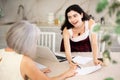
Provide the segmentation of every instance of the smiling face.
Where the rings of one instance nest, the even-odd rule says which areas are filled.
[[[79,14],[78,12],[71,10],[71,11],[67,13],[69,23],[70,22],[75,28],[76,26],[76,28],[81,26],[83,22],[82,23],[83,13]]]

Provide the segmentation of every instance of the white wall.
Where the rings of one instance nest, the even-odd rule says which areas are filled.
[[[21,19],[22,15],[22,11],[21,9],[21,13],[19,16],[17,13],[19,5],[22,4],[24,7],[24,11],[25,15],[29,21],[38,22],[47,22],[48,20],[48,13],[52,12],[56,14],[55,18],[59,18],[60,15],[64,16],[64,12],[67,7],[72,4],[79,4],[88,14],[92,14],[95,18],[96,21],[98,21],[102,15],[103,17],[105,13],[104,12],[99,14],[96,14],[95,9],[97,4],[99,0],[61,0],[63,1],[59,0],[0,0],[0,6],[3,10],[4,14],[4,17],[0,19],[0,21],[5,23],[6,22],[14,22],[18,19]]]

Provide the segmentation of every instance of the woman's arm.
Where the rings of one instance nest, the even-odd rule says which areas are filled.
[[[65,51],[65,54],[69,63],[71,64],[72,60],[71,52],[70,41],[70,36],[68,31],[67,28],[64,28],[63,33],[63,38]]]
[[[95,21],[91,19],[89,21],[89,28],[91,32],[91,36],[90,34],[91,38],[91,44],[93,55],[93,59],[95,64],[97,65],[98,64],[102,64],[102,62],[97,59],[98,57],[98,52],[99,54],[98,47],[98,43],[97,39],[98,41],[97,37],[97,33],[93,32],[92,31],[93,28],[95,24]]]
[[[36,68],[36,65],[35,65],[33,60],[26,56],[24,56],[21,63],[21,72],[23,77],[27,76],[27,77],[31,79],[29,80],[63,80],[67,78],[68,77],[74,76],[76,72],[75,72],[73,68],[72,70],[72,68],[65,72],[60,75],[59,75],[55,77],[50,78],[47,76],[41,71],[40,70],[37,66]]]
[[[65,54],[70,65],[70,67],[76,68],[76,65],[78,64],[73,63],[72,60],[71,52],[70,41],[70,36],[68,31],[67,28],[64,28],[63,33],[63,37],[65,50]]]
[[[31,79],[29,80],[41,80],[39,79],[44,80],[51,80],[41,71],[40,70],[37,66],[36,66],[34,61],[28,57],[27,56],[23,56],[23,58],[21,64],[21,72],[23,77],[27,76],[27,77]]]
[[[72,59],[71,54],[70,44],[69,37],[69,33],[67,29],[68,28],[64,28],[63,33],[63,38],[65,51],[65,54],[67,58],[68,62],[71,62]]]
[[[73,70],[76,70],[74,68],[70,68],[70,69],[63,73],[55,77],[52,77],[51,80],[65,80],[65,79],[73,76],[77,73]]]

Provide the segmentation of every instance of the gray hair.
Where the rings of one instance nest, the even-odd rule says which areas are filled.
[[[16,23],[8,30],[7,34],[6,39],[8,47],[11,48],[17,52],[17,53],[26,55],[33,58],[35,57],[36,50],[37,46],[37,42],[39,38],[40,33],[40,29],[34,25],[30,23],[27,21],[21,21]]]

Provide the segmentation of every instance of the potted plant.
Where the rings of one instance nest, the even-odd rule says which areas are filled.
[[[120,40],[120,0],[100,0],[96,8],[96,12],[99,13],[103,12],[106,8],[107,12],[108,10],[107,14],[112,21],[111,23],[110,21],[109,27],[104,27],[107,25],[99,24],[95,26],[97,27],[93,28],[93,31],[97,32],[101,30],[103,31],[103,35],[101,41],[101,43],[105,42],[105,50],[103,52],[103,60],[105,64],[108,64],[109,61],[111,61],[110,50],[111,45],[112,43],[111,38],[112,36],[110,34],[111,30],[113,31],[111,32],[113,32],[118,36],[118,40]],[[108,28],[109,28],[110,26],[112,29],[105,29]],[[103,17],[102,21],[104,19]],[[106,17],[105,15],[104,17]],[[113,18],[115,19],[112,19]]]

